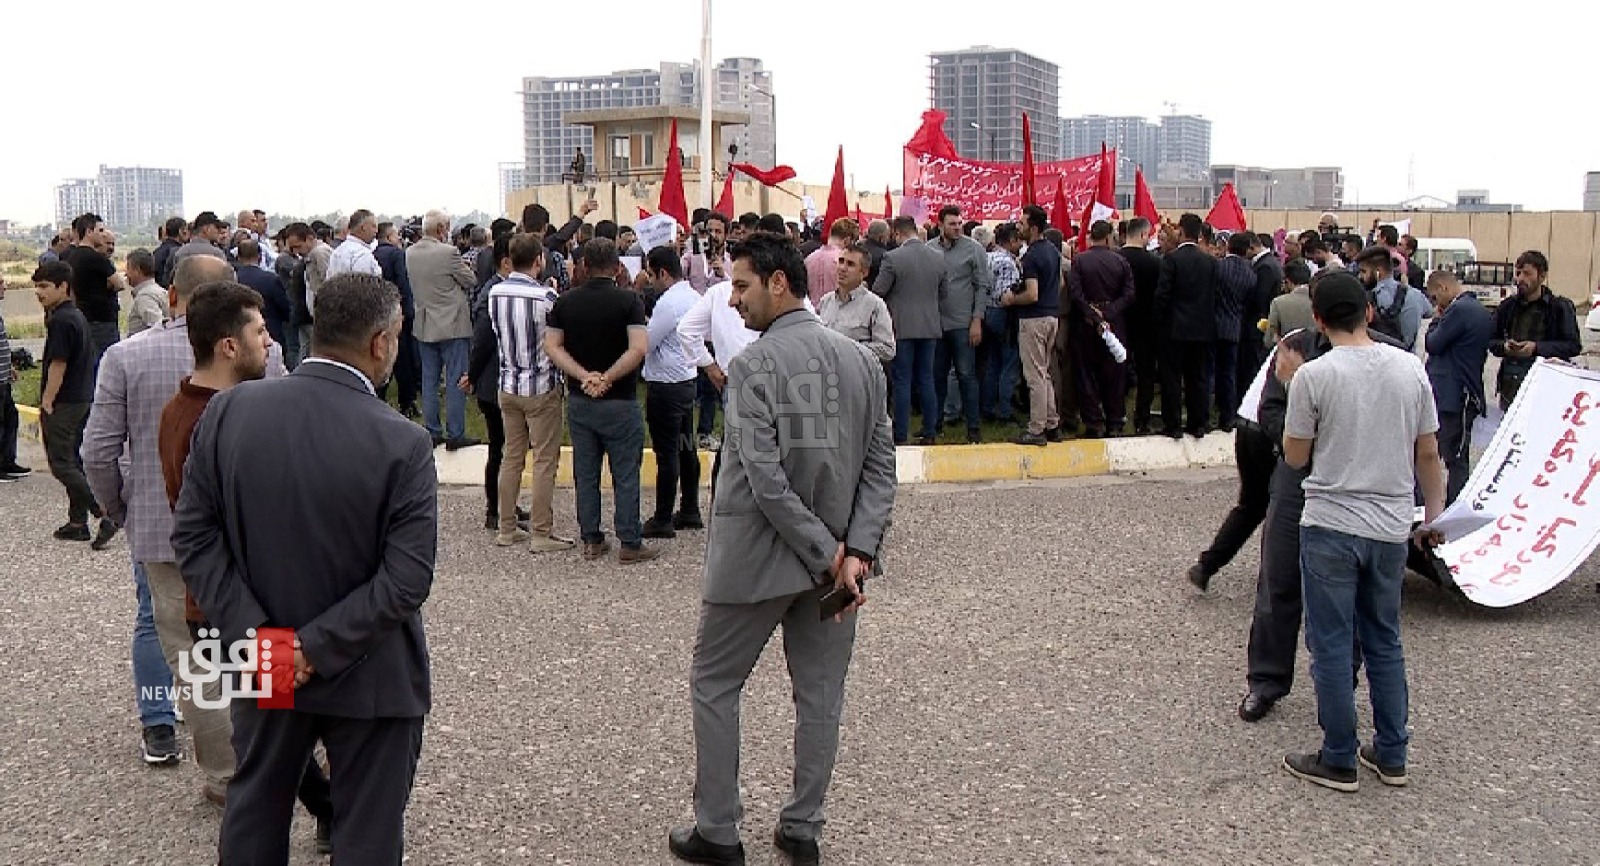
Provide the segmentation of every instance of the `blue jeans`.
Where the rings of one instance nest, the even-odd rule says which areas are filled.
[[[943,337],[936,346],[934,366],[937,386],[938,404],[945,408],[952,368],[960,390],[960,400],[968,432],[976,432],[980,426],[978,395],[979,389],[976,371],[976,348],[970,344],[968,328],[946,330]]]
[[[580,391],[568,393],[568,424],[571,441],[576,505],[582,543],[597,544],[604,541],[605,535],[601,528],[601,499],[600,484],[602,460],[609,464],[613,484],[615,533],[623,547],[636,549],[641,546],[640,495],[640,478],[644,432],[640,407],[631,393],[626,399],[591,399]]]
[[[422,372],[421,392],[423,423],[434,437],[456,440],[465,438],[465,422],[466,394],[457,387],[457,382],[467,370],[470,340],[460,338],[434,342],[418,342]],[[439,423],[439,394],[441,371],[444,377],[445,405],[446,416],[442,435]]]
[[[1373,740],[1380,766],[1403,766],[1407,759],[1408,692],[1399,624],[1402,580],[1407,545],[1371,540],[1315,526],[1302,526],[1300,550],[1307,649],[1317,698],[1318,721],[1324,732],[1322,761],[1332,767],[1355,768],[1357,761],[1356,711],[1351,676],[1357,636],[1366,665],[1375,732]]]
[[[146,571],[143,564],[135,562],[132,567],[136,587],[137,611],[132,641],[132,659],[138,712],[142,726],[175,725],[172,695],[173,680],[155,627],[152,602]]]
[[[894,383],[893,437],[896,444],[906,443],[909,435],[912,393],[915,387],[921,409],[923,429],[921,436],[930,439],[935,438],[940,409],[934,378],[934,362],[938,338],[897,340],[895,357],[892,364]]]
[[[983,325],[983,338],[978,350],[984,360],[984,371],[980,385],[981,415],[985,418],[1011,419],[1015,414],[1014,400],[1021,372],[1020,357],[1016,335],[1008,320],[1008,311],[1000,306],[986,309]]]

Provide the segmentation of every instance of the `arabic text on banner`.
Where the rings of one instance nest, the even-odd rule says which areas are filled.
[[[1533,368],[1457,502],[1494,519],[1492,523],[1438,548],[1458,587],[1474,602],[1491,607],[1508,607],[1538,596],[1564,581],[1600,544],[1600,410],[1600,374],[1543,359]]]

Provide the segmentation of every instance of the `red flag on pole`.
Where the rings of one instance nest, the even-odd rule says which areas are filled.
[[[885,194],[883,219],[887,222],[893,221],[894,216],[893,201],[889,187],[886,185]]]
[[[864,218],[862,211],[858,203],[854,210],[854,218],[857,224],[859,231],[864,235],[866,226],[867,224]]]
[[[1080,226],[1077,241],[1077,250],[1082,251],[1088,249],[1090,228],[1095,221],[1102,219],[1116,219],[1115,198],[1115,152],[1107,149],[1106,144],[1102,141],[1101,161],[1098,175],[1095,195],[1086,206]]]
[[[1050,210],[1050,225],[1062,231],[1064,237],[1071,234],[1071,220],[1064,182],[1058,181],[1054,202]]]
[[[1136,177],[1134,207],[1135,216],[1146,219],[1150,222],[1153,232],[1160,228],[1160,216],[1140,168],[1136,170]]]
[[[770,169],[765,170],[748,163],[734,163],[731,168],[748,175],[766,186],[771,187],[796,177],[797,173],[792,167],[785,165],[778,165]]]
[[[733,181],[733,173],[731,169],[726,175],[722,193],[714,209],[717,212],[731,219],[736,216],[733,212],[735,204]]]
[[[638,219],[642,220],[647,219],[653,215],[650,211],[642,207],[638,207]]]
[[[827,236],[835,220],[848,217],[849,207],[845,187],[845,180],[842,144],[839,148],[822,227],[823,238]]]
[[[1022,180],[1022,206],[1036,204],[1034,170],[1034,162],[1031,138],[1031,122],[1027,112],[1022,112],[1023,159]]]
[[[682,226],[689,227],[689,214],[683,186],[682,153],[679,148],[677,122],[674,118],[670,128],[669,151],[659,206],[659,212],[672,216]],[[709,166],[701,169],[708,170]]]
[[[1232,182],[1225,184],[1213,207],[1206,217],[1206,221],[1215,229],[1236,232],[1247,230],[1246,216],[1235,191]]]

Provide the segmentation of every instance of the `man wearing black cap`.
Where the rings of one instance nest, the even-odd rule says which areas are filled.
[[[191,241],[173,251],[169,258],[171,271],[175,273],[178,266],[185,258],[194,255],[208,255],[227,261],[227,256],[220,245],[224,237],[221,219],[213,211],[205,211],[197,216],[191,228]]]
[[[1292,346],[1279,347],[1275,376],[1290,391],[1282,446],[1285,464],[1308,471],[1300,536],[1306,629],[1324,743],[1316,753],[1285,755],[1282,767],[1294,776],[1330,789],[1354,793],[1358,789],[1357,762],[1369,767],[1386,786],[1406,785],[1408,695],[1399,621],[1402,577],[1412,530],[1415,482],[1423,489],[1426,519],[1418,541],[1439,542],[1438,533],[1426,527],[1442,512],[1446,485],[1436,435],[1439,426],[1433,394],[1419,358],[1374,341],[1367,328],[1375,313],[1361,284],[1337,275],[1321,281],[1313,293],[1313,312],[1332,349],[1310,363]],[[1358,632],[1369,685],[1375,733],[1372,744],[1362,747],[1357,737],[1355,700],[1345,668],[1353,663]]]

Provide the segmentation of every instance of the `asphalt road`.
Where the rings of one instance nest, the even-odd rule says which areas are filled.
[[[1145,864],[1192,863],[1575,864],[1600,862],[1595,627],[1600,611],[1592,566],[1542,598],[1508,611],[1477,609],[1413,578],[1406,586],[1404,631],[1414,699],[1410,789],[1385,789],[1364,773],[1359,795],[1312,788],[1277,769],[1283,752],[1315,748],[1319,736],[1303,657],[1298,690],[1257,726],[1237,720],[1257,556],[1252,549],[1218,577],[1213,598],[1193,596],[1181,574],[1231,504],[1234,480],[1225,472],[1191,472],[1153,479],[902,489],[888,567],[862,619],[823,854],[831,864]],[[666,542],[659,562],[627,567],[495,548],[481,526],[481,492],[462,488],[442,495],[441,563],[426,615],[436,693],[408,822],[409,864],[666,864],[665,830],[689,819],[693,760],[687,680],[696,616],[701,535]],[[7,520],[0,541],[0,629],[7,656],[0,696],[0,864],[211,864],[220,811],[202,800],[196,767],[149,769],[139,761],[128,646],[135,606],[123,542],[102,553],[48,539],[65,506],[59,486],[47,476],[0,487]],[[788,783],[792,713],[779,645],[773,644],[755,673],[745,699],[746,842],[753,864],[783,863],[766,842]],[[310,821],[296,823],[294,864],[316,864]],[[572,524],[570,493],[558,494],[560,525]]]

